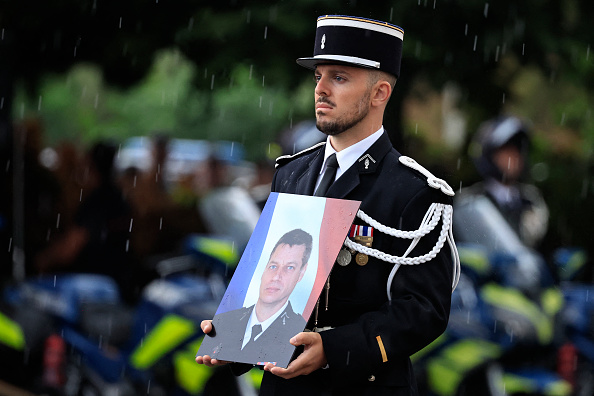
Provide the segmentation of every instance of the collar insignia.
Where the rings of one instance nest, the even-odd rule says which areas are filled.
[[[371,162],[376,163],[376,162],[370,154],[365,154],[365,155],[360,158],[359,158],[358,162],[364,161],[365,170],[368,170]]]

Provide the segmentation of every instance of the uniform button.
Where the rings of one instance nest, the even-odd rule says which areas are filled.
[[[376,379],[374,375],[371,375],[368,377],[368,381],[372,382],[376,380],[374,379]]]

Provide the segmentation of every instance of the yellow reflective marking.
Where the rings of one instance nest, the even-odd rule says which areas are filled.
[[[461,381],[464,377],[465,373],[469,371],[490,359],[497,358],[500,354],[501,349],[498,345],[483,340],[473,339],[465,339],[445,348],[441,355],[428,361],[427,366],[428,381],[431,390],[441,396],[450,396],[455,394]]]
[[[379,346],[382,357],[382,362],[387,362],[388,360],[386,352],[382,341],[381,336],[378,335],[376,338],[377,341]]]
[[[25,346],[25,340],[23,332],[20,326],[15,322],[0,312],[0,341],[10,347],[17,350],[23,350]]]
[[[564,299],[562,293],[556,288],[549,288],[543,292],[541,299],[541,304],[547,315],[552,316],[558,313],[562,308],[564,304]]]
[[[438,347],[447,341],[448,337],[447,337],[446,333],[442,333],[440,336],[427,346],[414,354],[414,355],[410,356],[411,361],[414,363],[431,352],[436,348]]]
[[[458,250],[461,265],[468,267],[474,270],[477,274],[484,275],[491,270],[491,266],[488,258],[484,252],[475,248],[460,246]]]
[[[213,238],[202,237],[196,239],[194,243],[195,247],[197,250],[210,255],[219,259],[226,263],[227,265],[236,266],[238,261],[238,254],[233,248],[232,244],[227,241],[223,241]]]
[[[570,396],[573,391],[571,384],[564,380],[560,379],[558,380],[546,385],[544,393],[548,396]]]
[[[167,315],[152,329],[144,339],[143,343],[135,350],[130,359],[133,366],[139,369],[145,369],[151,366],[166,353],[171,351],[175,347],[196,331],[196,329],[192,321],[176,315]]]
[[[175,375],[177,384],[188,393],[192,395],[198,395],[202,392],[206,383],[212,374],[214,369],[204,365],[196,363],[193,353],[188,351],[182,351],[174,354],[174,359]]]
[[[540,308],[519,291],[515,289],[503,287],[495,284],[488,284],[483,287],[481,294],[485,300],[491,304],[520,314],[531,320],[536,329],[539,340],[543,344],[549,342],[553,336],[553,325],[552,320],[543,313]]]

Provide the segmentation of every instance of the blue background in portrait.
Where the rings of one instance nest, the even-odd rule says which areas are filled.
[[[274,210],[278,197],[278,193],[270,193],[269,197],[265,205],[252,235],[248,243],[221,303],[218,308],[216,314],[218,314],[242,307],[250,283],[256,266],[260,259],[266,239]],[[246,263],[254,263],[254,265],[243,265],[244,261]]]

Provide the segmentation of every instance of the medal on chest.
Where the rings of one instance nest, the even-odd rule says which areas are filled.
[[[352,224],[349,233],[349,238],[353,239],[355,242],[367,247],[372,247],[373,239],[373,228],[368,226],[356,225]],[[352,261],[352,257],[355,253],[355,250],[344,248],[339,253],[337,259],[337,263],[342,266],[347,266]],[[369,257],[363,253],[357,253],[355,256],[355,262],[360,266],[364,266],[368,263]]]

